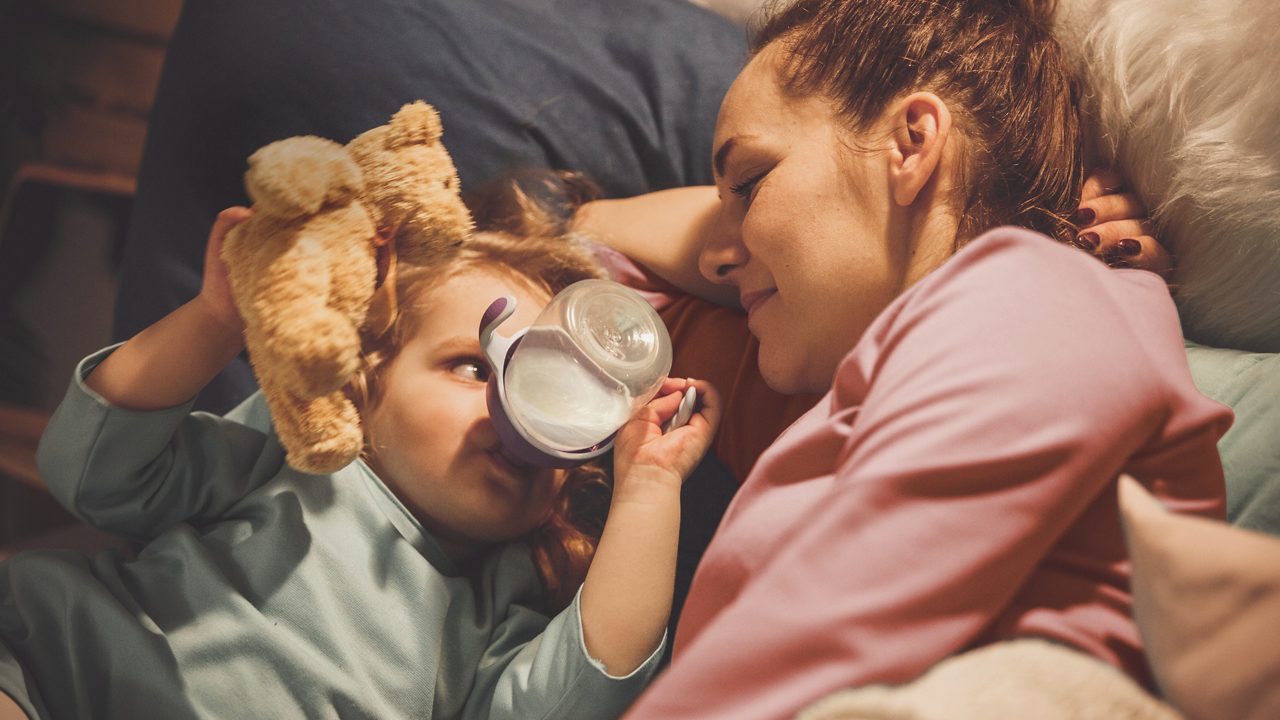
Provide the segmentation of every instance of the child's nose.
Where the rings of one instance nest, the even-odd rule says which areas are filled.
[[[482,397],[471,409],[473,415],[468,433],[471,443],[484,451],[495,450],[501,445],[501,439],[491,418],[485,401]]]

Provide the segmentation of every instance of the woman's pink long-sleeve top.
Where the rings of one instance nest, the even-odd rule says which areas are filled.
[[[1145,680],[1146,668],[1130,611],[1129,570],[1116,506],[1115,481],[1121,471],[1136,476],[1172,509],[1214,517],[1224,515],[1224,483],[1215,444],[1231,422],[1230,410],[1202,396],[1191,382],[1175,309],[1162,279],[1145,271],[1108,269],[1094,259],[1029,231],[1002,227],[976,240],[893,302],[840,363],[831,391],[766,450],[732,502],[697,572],[678,627],[673,664],[631,710],[628,719],[784,718],[839,688],[909,680],[952,653],[1016,635],[1044,636],[1080,648]]]

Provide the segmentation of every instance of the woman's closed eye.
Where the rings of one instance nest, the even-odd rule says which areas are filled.
[[[749,200],[751,195],[758,184],[763,178],[768,171],[758,173],[738,183],[730,185],[730,192],[739,197]]]
[[[478,357],[461,357],[450,361],[448,367],[450,372],[465,379],[483,383],[488,381],[491,371],[486,361]]]

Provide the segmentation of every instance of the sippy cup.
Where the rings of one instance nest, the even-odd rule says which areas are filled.
[[[556,295],[531,326],[506,338],[495,331],[515,310],[515,298],[506,295],[491,302],[480,322],[480,345],[493,370],[486,389],[490,417],[502,439],[502,453],[515,463],[545,467],[572,467],[605,453],[612,445],[615,433],[659,390],[671,367],[670,338],[659,316],[641,296],[623,285],[608,280],[590,279],[574,283]],[[687,418],[694,399],[689,392],[679,414]]]

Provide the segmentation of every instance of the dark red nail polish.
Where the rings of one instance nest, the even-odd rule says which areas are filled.
[[[1082,207],[1077,210],[1070,218],[1071,223],[1078,227],[1087,226],[1093,224],[1096,219],[1096,214],[1094,210],[1090,208]]]
[[[1141,244],[1138,240],[1131,238],[1125,238],[1118,242],[1116,248],[1116,252],[1119,256],[1126,257],[1134,257],[1140,254],[1142,250]]]
[[[1079,246],[1086,251],[1092,252],[1096,250],[1100,244],[1100,237],[1097,233],[1087,232],[1079,235],[1076,239]]]

